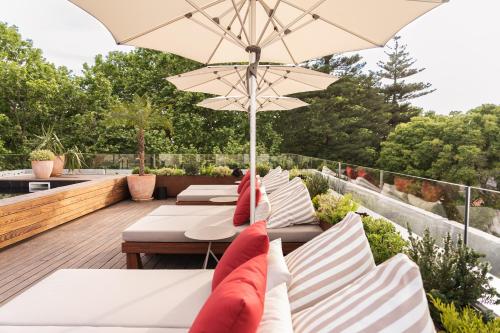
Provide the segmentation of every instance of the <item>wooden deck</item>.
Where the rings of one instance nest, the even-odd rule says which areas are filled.
[[[127,200],[85,216],[0,251],[0,304],[5,302],[53,272],[61,268],[124,269],[126,264],[125,255],[121,253],[121,232],[128,226],[157,207],[164,204],[175,204],[174,200],[137,203]],[[203,261],[203,255],[155,255],[142,257],[145,269],[164,269],[201,268]]]

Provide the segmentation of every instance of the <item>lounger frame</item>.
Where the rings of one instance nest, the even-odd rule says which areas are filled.
[[[122,252],[126,254],[126,263],[128,269],[139,269],[143,268],[140,254],[204,254],[207,252],[208,242],[134,242],[126,241],[122,243]],[[212,242],[211,249],[215,254],[222,255],[230,244],[230,242]],[[283,253],[286,255],[304,244],[303,242],[282,242]]]

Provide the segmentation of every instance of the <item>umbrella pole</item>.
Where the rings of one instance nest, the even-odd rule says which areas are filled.
[[[252,46],[248,48],[250,57],[249,62],[249,68],[247,71],[248,86],[249,90],[250,102],[249,118],[250,122],[250,224],[254,224],[255,220],[256,196],[255,190],[256,188],[256,93],[257,89],[256,76],[257,67],[260,56],[260,48],[254,47],[253,46],[256,41],[256,0],[251,0],[249,5],[250,7],[249,19],[250,29],[250,42]]]
[[[251,187],[250,196],[250,222],[252,225],[255,221],[255,217],[256,195],[255,196],[256,180],[256,87],[256,78],[253,72],[248,70],[249,80],[250,104],[249,111],[250,133],[250,189]],[[256,62],[257,58],[257,54],[254,52],[250,52],[250,67]]]

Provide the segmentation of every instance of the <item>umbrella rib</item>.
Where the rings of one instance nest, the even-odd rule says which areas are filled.
[[[250,6],[251,5],[247,6],[242,26],[241,25],[239,34],[241,35],[242,31],[246,30],[245,29],[244,27],[245,27],[246,22],[249,15],[250,10]]]
[[[234,85],[229,81],[223,78],[221,78],[221,81],[227,85],[235,89],[241,93],[245,95],[246,95],[246,92],[242,92],[239,88]]]
[[[216,45],[214,49],[211,53],[209,57],[208,57],[206,62],[207,64],[211,62],[211,61],[215,55],[215,54],[219,48],[221,44],[224,39],[224,37],[221,37],[219,41]]]
[[[283,0],[277,0],[277,1],[272,11],[269,6],[266,4],[264,0],[258,0],[261,4],[268,14],[268,18],[257,40],[257,45],[259,45],[264,35],[267,28],[272,21],[274,17],[277,10],[277,8],[282,1]]]
[[[210,78],[200,83],[197,83],[193,85],[182,89],[183,90],[191,89],[198,86],[205,84],[214,80],[214,78]],[[227,73],[218,77],[222,78],[231,74],[232,73]],[[214,74],[212,73],[207,73],[210,74]]]
[[[240,78],[238,83],[242,85],[245,91],[247,91],[246,78],[243,77],[240,72],[236,67],[235,70],[239,77]]]
[[[285,3],[299,10],[303,10],[303,13],[282,28],[282,30],[277,32],[273,32],[263,43],[262,47],[267,46],[270,42],[274,41],[276,37],[281,35],[286,32],[289,28],[298,22],[304,17],[308,15],[314,10],[326,1],[327,0],[320,0],[306,10],[295,5],[291,5],[288,1],[284,0],[281,0]]]
[[[182,19],[187,18],[185,17],[187,16],[184,15],[177,17],[169,21],[147,30],[143,32],[124,39],[120,41],[116,42],[119,44],[124,44],[141,37],[145,35],[160,29],[166,26],[176,22]],[[226,0],[218,0],[201,7],[203,9],[207,9],[209,8],[217,5],[224,2]]]
[[[369,43],[375,46],[382,47],[385,45],[383,44],[381,44],[374,41],[370,39],[342,26],[338,24],[336,24],[322,17],[319,18],[319,19],[326,23],[331,25],[352,35]]]
[[[257,85],[257,89],[260,89],[262,82],[268,83],[267,82],[265,79],[265,77],[268,71],[269,67],[270,66],[266,66],[266,68],[264,72],[265,73],[260,74],[261,78],[261,79]],[[259,76],[259,71],[257,71],[257,76]]]
[[[240,23],[241,27],[244,27],[244,24],[242,19],[240,15],[241,6],[239,9],[238,9],[234,0],[231,0],[234,10],[235,10],[235,14],[238,19]],[[242,29],[248,44],[250,44],[250,39],[245,29]]]
[[[225,37],[227,33],[227,35],[231,36],[232,39],[244,49],[247,47],[242,43],[242,41],[235,36],[231,31],[226,29],[220,25],[220,24],[214,21],[214,19],[209,16],[204,9],[196,4],[191,0],[184,0],[194,8],[208,20],[212,23],[223,32],[223,36]],[[193,19],[192,16],[191,19]]]

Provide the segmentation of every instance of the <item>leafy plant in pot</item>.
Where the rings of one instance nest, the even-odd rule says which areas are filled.
[[[30,157],[32,168],[35,178],[40,179],[49,179],[53,168],[54,160],[55,156],[53,152],[49,150],[35,150],[30,153]]]
[[[112,126],[121,126],[132,127],[136,130],[137,136],[139,163],[139,170],[138,174],[127,175],[127,179],[128,187],[133,200],[138,201],[147,201],[152,200],[152,196],[155,188],[156,174],[149,174],[145,172],[145,132],[151,128],[163,128],[167,130],[171,130],[171,124],[169,119],[158,109],[153,106],[149,98],[142,96],[134,95],[132,101],[123,101],[118,103],[113,107],[108,115],[107,122]]]
[[[46,129],[42,126],[42,134],[36,136],[38,143],[37,150],[49,150],[55,154],[51,176],[61,176],[65,166],[71,173],[76,169],[81,169],[85,164],[83,160],[83,155],[79,149],[75,146],[70,149],[66,149],[55,132],[53,127],[51,126]]]

